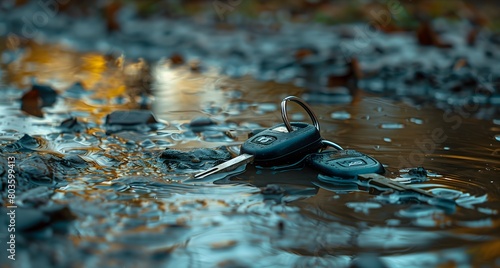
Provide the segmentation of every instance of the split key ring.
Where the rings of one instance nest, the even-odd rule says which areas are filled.
[[[281,103],[281,115],[284,123],[288,131],[289,132],[293,132],[293,129],[287,115],[287,103],[288,101],[292,101],[297,103],[307,112],[311,119],[318,132],[320,131],[320,125],[318,120],[315,114],[312,110],[310,106],[301,99],[295,96],[289,96],[285,98],[284,98]]]
[[[320,129],[320,125],[318,120],[315,114],[309,105],[301,99],[295,96],[289,96],[285,98],[284,98],[281,103],[281,113],[283,121],[289,133],[293,131],[293,129],[287,115],[287,108],[286,106],[288,101],[293,101],[297,103],[307,112],[311,119],[313,123],[313,124],[318,131],[319,133]],[[337,150],[343,150],[343,148],[337,144],[331,141],[326,140],[322,140],[323,145],[325,146],[329,146],[334,148]]]

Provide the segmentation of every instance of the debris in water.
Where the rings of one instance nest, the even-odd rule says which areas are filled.
[[[193,119],[192,119],[190,123],[189,124],[190,129],[194,132],[201,132],[207,129],[207,127],[212,126],[216,124],[211,118],[207,117],[198,117]]]
[[[168,172],[174,172],[179,173],[183,170],[196,169],[196,170],[205,169],[218,165],[231,158],[231,156],[225,147],[222,147],[213,149],[205,148],[196,149],[189,151],[184,151],[173,149],[166,149],[160,156],[161,162],[162,160],[165,164]]]
[[[152,112],[147,110],[130,110],[128,111],[115,111],[110,114],[106,116],[105,124],[107,129],[107,134],[125,130],[140,131],[146,131],[153,130],[158,128],[158,122]]]
[[[41,108],[45,107],[49,107],[53,105],[56,101],[57,96],[57,92],[49,86],[39,85],[33,85],[31,90],[24,94],[21,99],[21,110],[31,115],[39,117],[43,117],[43,113]]]
[[[81,132],[81,131],[85,129],[85,126],[81,123],[80,123],[76,117],[72,117],[67,119],[62,122],[61,123],[59,127],[63,133]]]

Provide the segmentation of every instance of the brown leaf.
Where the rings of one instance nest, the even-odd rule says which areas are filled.
[[[441,41],[438,35],[434,30],[431,25],[429,21],[422,21],[416,33],[419,44],[423,46],[435,46],[441,48],[451,48],[452,46],[451,44],[445,43]]]
[[[42,102],[39,91],[35,90],[34,90],[27,92],[21,99],[21,110],[31,115],[43,118],[43,113],[41,109],[42,103]]]
[[[170,57],[171,63],[175,65],[179,65],[184,63],[184,59],[180,54],[176,53],[175,53]]]
[[[311,50],[306,48],[301,48],[295,52],[295,57],[297,60],[301,60],[307,57],[308,56],[312,55],[315,53]]]
[[[15,6],[19,6],[27,4],[29,1],[30,0],[16,0],[15,2]]]
[[[452,70],[457,71],[461,69],[462,68],[469,66],[467,59],[463,58],[459,58],[454,62],[452,66]]]
[[[475,46],[477,38],[481,30],[479,27],[474,27],[476,28],[471,29],[467,35],[466,40],[468,46]]]
[[[116,19],[116,15],[119,10],[120,10],[121,6],[121,4],[117,1],[112,1],[112,2],[105,6],[105,16],[107,28],[109,32],[116,31],[120,29],[120,26]]]

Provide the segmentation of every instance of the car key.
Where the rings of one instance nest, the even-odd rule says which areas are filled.
[[[339,150],[335,151],[325,151],[308,156],[307,163],[313,168],[317,170],[324,175],[345,179],[357,179],[363,182],[366,182],[372,185],[384,188],[391,189],[402,192],[407,191],[415,192],[428,197],[433,197],[432,194],[424,190],[416,188],[394,181],[383,176],[382,175],[385,171],[384,167],[377,160],[372,157],[354,150]]]
[[[342,150],[330,151],[332,150],[311,154],[307,159],[307,163],[313,168],[317,170],[324,175],[341,177],[342,178],[355,178],[358,174],[373,173],[383,174],[385,171],[384,167],[375,159],[367,155],[354,150]]]
[[[340,150],[336,151],[325,151],[308,156],[307,161],[308,165],[319,171],[322,175],[319,177],[321,181],[328,182],[329,180],[337,182],[344,180],[348,182],[356,181],[369,185],[384,189],[391,189],[398,192],[403,192],[414,193],[421,200],[431,204],[449,208],[456,203],[452,200],[437,198],[431,193],[422,189],[394,181],[382,175],[385,171],[382,165],[375,159],[367,155],[354,150]],[[373,188],[369,189],[372,193]]]
[[[264,167],[281,166],[289,165],[299,161],[309,154],[317,152],[323,146],[321,137],[318,128],[310,124],[299,122],[292,122],[291,125],[293,131],[289,132],[285,124],[279,124],[256,134],[242,144],[239,156],[212,168],[195,175],[194,178],[201,179],[220,172],[231,171],[242,165],[252,162],[256,165]]]

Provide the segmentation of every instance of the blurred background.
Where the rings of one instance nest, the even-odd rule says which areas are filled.
[[[122,0],[0,0],[0,161],[1,189],[6,189],[7,167],[6,155],[16,158],[17,189],[17,252],[20,262],[10,262],[2,245],[0,252],[0,267],[19,267],[349,267],[385,267],[500,267],[500,187],[498,182],[500,129],[500,26],[499,1],[403,0],[361,0],[345,1],[307,0],[267,1],[235,0],[184,1]],[[323,182],[317,172],[306,167],[278,170],[251,167],[201,182],[193,182],[192,175],[236,155],[251,133],[281,123],[280,101],[291,94],[307,100],[320,119],[322,137],[370,155],[383,163],[388,177],[432,192],[439,197],[455,200],[456,206],[446,208],[405,198],[397,194],[372,195],[359,186]],[[307,113],[292,103],[289,114],[293,121],[308,121]],[[7,191],[2,191],[0,222],[6,221]]]
[[[123,0],[92,0],[83,2],[67,0],[55,1],[3,0],[1,6],[4,11],[36,3],[54,9],[54,5],[59,10],[77,18],[89,16],[106,18],[110,30],[117,30],[119,25],[112,25],[118,11],[125,7],[133,6],[136,10],[138,16],[145,18],[156,16],[165,17],[189,17],[210,16],[218,18],[224,17],[235,17],[251,19],[266,17],[274,17],[277,21],[314,22],[329,24],[368,21],[373,19],[372,9],[379,8],[388,11],[401,7],[400,17],[394,24],[408,30],[418,26],[418,18],[422,16],[445,18],[456,21],[466,19],[475,24],[494,28],[498,27],[498,19],[495,15],[498,8],[498,2],[493,0],[476,1],[462,0],[453,1],[439,0],[434,1],[428,0],[364,0],[342,1],[315,0],[305,1],[300,0],[268,1],[221,0],[207,1],[173,1],[147,0],[143,1]]]

